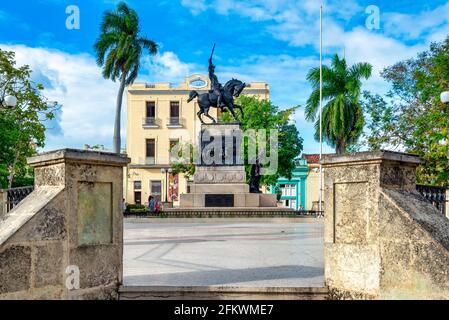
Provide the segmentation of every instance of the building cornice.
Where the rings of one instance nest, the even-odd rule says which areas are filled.
[[[130,89],[129,88],[128,93],[132,95],[187,95],[193,90],[187,89],[179,89],[181,90],[173,89]],[[243,91],[243,94],[266,94],[268,90],[266,89],[249,89]],[[200,94],[209,92],[209,90],[203,90],[205,89],[201,90],[194,90],[196,91]]]
[[[156,164],[152,165],[144,164],[131,164],[133,163],[129,164],[129,168],[132,169],[154,169],[171,168],[171,165],[167,164]]]

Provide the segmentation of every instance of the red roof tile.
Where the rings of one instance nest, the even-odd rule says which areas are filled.
[[[320,155],[318,154],[303,154],[303,158],[306,159],[308,164],[315,164],[319,163],[320,159]]]

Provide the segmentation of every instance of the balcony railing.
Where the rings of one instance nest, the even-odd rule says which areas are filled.
[[[177,117],[171,117],[167,119],[167,127],[174,127],[176,128],[183,127],[183,122],[184,119]]]
[[[155,157],[146,157],[145,160],[145,164],[148,165],[154,165],[155,163]]]
[[[156,160],[155,157],[138,157],[133,164],[133,165],[144,166],[151,166],[156,164]]]
[[[160,126],[160,120],[156,118],[152,117],[146,117],[144,118],[143,119],[143,127],[150,128],[159,128]]]

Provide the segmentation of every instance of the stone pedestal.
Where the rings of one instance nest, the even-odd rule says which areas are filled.
[[[449,299],[449,276],[446,269],[449,264],[449,220],[445,217],[416,191],[416,168],[421,162],[419,157],[407,154],[384,151],[358,153],[350,155],[335,155],[325,156],[322,162],[324,169],[325,241],[325,280],[333,298],[412,299]]]
[[[131,161],[126,157],[108,153],[65,149],[39,155],[28,160],[29,164],[35,169],[35,190],[0,221],[0,299],[117,299],[118,286],[122,283],[123,221],[122,207],[123,191],[123,168]]]
[[[182,194],[180,197],[180,208],[202,208],[206,207],[213,208],[239,207],[244,208],[255,207],[276,207],[276,195],[266,194],[254,194],[249,192],[249,186],[246,182],[246,174],[243,160],[242,139],[242,135],[240,125],[232,123],[230,124],[203,124],[199,139],[198,163],[194,177],[194,182],[191,186],[189,194]]]

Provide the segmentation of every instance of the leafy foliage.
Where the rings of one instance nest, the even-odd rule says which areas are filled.
[[[242,130],[255,129],[265,129],[267,134],[267,142],[269,139],[269,134],[271,129],[278,130],[278,137],[279,141],[278,150],[278,170],[274,175],[262,175],[261,184],[267,186],[274,185],[280,176],[292,179],[292,173],[295,167],[295,160],[300,154],[303,148],[303,139],[299,136],[299,132],[294,124],[289,123],[290,117],[297,109],[297,107],[289,108],[285,110],[281,110],[271,102],[267,100],[263,100],[253,97],[243,95],[238,98],[237,104],[241,105],[245,113],[245,117],[241,120],[242,126]],[[232,122],[234,118],[228,113],[224,113],[220,120],[223,122]],[[248,143],[256,143],[245,138],[245,161],[247,164],[248,158],[247,149]],[[251,169],[253,165],[246,165],[247,176],[249,181],[251,177]]]
[[[28,65],[16,67],[14,52],[4,51],[0,50],[0,101],[7,95],[12,95],[16,97],[18,101],[16,107],[11,109],[0,108],[0,186],[3,188],[33,184],[32,171],[27,165],[26,158],[35,154],[38,147],[43,147],[45,138],[45,126],[43,122],[54,118],[54,113],[58,107],[56,102],[51,103],[42,95],[43,85],[33,83],[30,79],[32,72]]]
[[[195,150],[193,145],[191,144],[179,142],[176,146],[177,150],[177,157],[171,163],[171,167],[173,171],[171,174],[176,175],[182,172],[188,180],[194,175],[195,171],[194,158],[195,160]],[[171,152],[174,150],[172,149],[169,151]]]
[[[361,140],[358,144],[359,149],[364,148],[371,150],[379,150],[383,149],[396,150],[400,150],[403,143],[407,138],[410,126],[404,126],[406,123],[399,123],[401,107],[390,98],[388,103],[380,94],[373,94],[367,91],[363,93],[362,107],[364,111],[366,120],[366,127]]]
[[[270,130],[277,130],[279,143],[278,148],[278,169],[275,174],[262,176],[261,184],[268,186],[274,185],[280,176],[292,179],[292,173],[295,168],[295,160],[300,154],[303,148],[303,139],[299,136],[299,132],[294,124],[289,123],[290,118],[297,108],[297,107],[281,110],[269,101],[243,95],[235,102],[243,107],[246,116],[241,121],[242,130],[255,129],[265,129],[267,133],[267,141],[269,141],[269,136]],[[190,145],[184,145],[180,144],[178,151],[184,150],[183,154],[178,154],[181,160],[172,164],[173,174],[184,173],[188,179],[195,173],[194,159],[198,156],[193,152],[197,149]],[[245,152],[244,157],[245,163],[248,163],[248,144],[257,142],[255,141],[249,141],[249,138],[244,138],[244,148]],[[231,114],[228,112],[221,115],[220,122],[233,122],[234,120]],[[251,169],[254,164],[247,164],[245,167],[247,174],[248,183],[251,178]],[[190,159],[185,159],[187,153]],[[190,153],[185,151],[190,149]],[[270,150],[267,150],[269,156]]]
[[[345,59],[340,59],[338,55],[334,55],[331,67],[323,66],[323,101],[327,102],[323,109],[323,140],[336,149],[336,153],[340,154],[346,152],[349,146],[356,143],[362,132],[364,123],[363,112],[360,103],[361,88],[362,84],[361,79],[367,79],[371,76],[372,66],[367,63],[358,63],[350,67],[347,64]],[[320,133],[319,129],[320,125],[319,120],[320,92],[320,68],[313,68],[308,74],[307,79],[312,85],[313,91],[307,102],[305,111],[306,119],[310,121],[315,121],[315,139],[319,140]]]
[[[421,53],[415,58],[400,62],[384,70],[382,74],[383,78],[391,84],[391,91],[384,97],[367,93],[365,95],[364,109],[369,118],[367,130],[363,143],[370,149],[377,149],[384,148],[404,150],[421,156],[425,162],[418,170],[418,182],[423,184],[440,185],[449,185],[449,106],[444,104],[440,100],[441,92],[449,90],[449,37],[441,43],[433,43],[428,51]]]

